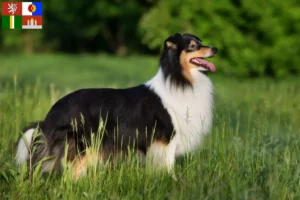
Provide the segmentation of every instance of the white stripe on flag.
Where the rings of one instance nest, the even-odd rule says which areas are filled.
[[[22,25],[22,29],[42,29],[42,25]]]

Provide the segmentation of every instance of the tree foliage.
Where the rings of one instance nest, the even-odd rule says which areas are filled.
[[[38,52],[55,52],[59,51],[71,53],[90,52],[104,52],[122,55],[142,53],[147,54],[152,53],[157,54],[161,49],[162,43],[168,36],[177,32],[187,32],[195,34],[202,38],[205,44],[213,45],[219,47],[219,53],[215,60],[218,68],[222,73],[245,76],[256,76],[267,75],[281,77],[291,74],[300,74],[300,68],[300,35],[300,6],[296,0],[285,1],[271,0],[260,1],[256,0],[232,0],[210,1],[186,0],[103,0],[99,1],[93,0],[86,1],[72,0],[43,0],[43,8],[43,30],[6,30],[0,33],[0,51],[5,52],[25,52],[29,53]]]
[[[299,73],[300,37],[300,8],[296,1],[280,1],[276,0],[258,1],[249,0],[231,1],[203,1],[200,3],[196,0],[177,1],[169,0],[159,2],[153,7],[141,18],[139,26],[143,36],[143,43],[154,49],[159,48],[163,39],[174,32],[190,32],[199,35],[204,41],[204,43],[215,45],[220,49],[218,64],[224,73],[255,76],[260,75],[284,76],[291,73],[294,74]]]

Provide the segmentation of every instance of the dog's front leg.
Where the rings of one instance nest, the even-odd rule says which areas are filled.
[[[173,140],[166,144],[165,142],[157,141],[153,142],[148,150],[146,158],[147,160],[147,165],[156,170],[167,170],[168,173],[172,174],[173,172],[175,161],[175,155],[177,144],[174,140]]]

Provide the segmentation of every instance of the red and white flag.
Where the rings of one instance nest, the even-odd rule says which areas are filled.
[[[42,29],[42,16],[23,16],[22,19],[22,29]]]

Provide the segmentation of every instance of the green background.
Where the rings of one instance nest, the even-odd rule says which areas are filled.
[[[58,53],[78,54],[89,53],[98,54],[102,53],[123,56],[142,54],[158,56],[162,47],[162,43],[168,36],[177,32],[188,32],[199,36],[205,44],[215,46],[219,48],[218,56],[214,62],[217,66],[218,72],[226,75],[244,77],[254,77],[269,76],[278,78],[282,77],[299,75],[300,71],[300,10],[299,1],[293,0],[286,1],[276,0],[267,0],[263,1],[253,0],[229,0],[211,1],[185,0],[130,0],[126,1],[118,0],[92,0],[86,1],[74,0],[43,0],[43,30],[27,30],[17,31],[5,30],[0,32],[0,53],[7,53],[16,52],[29,54],[42,53]]]

